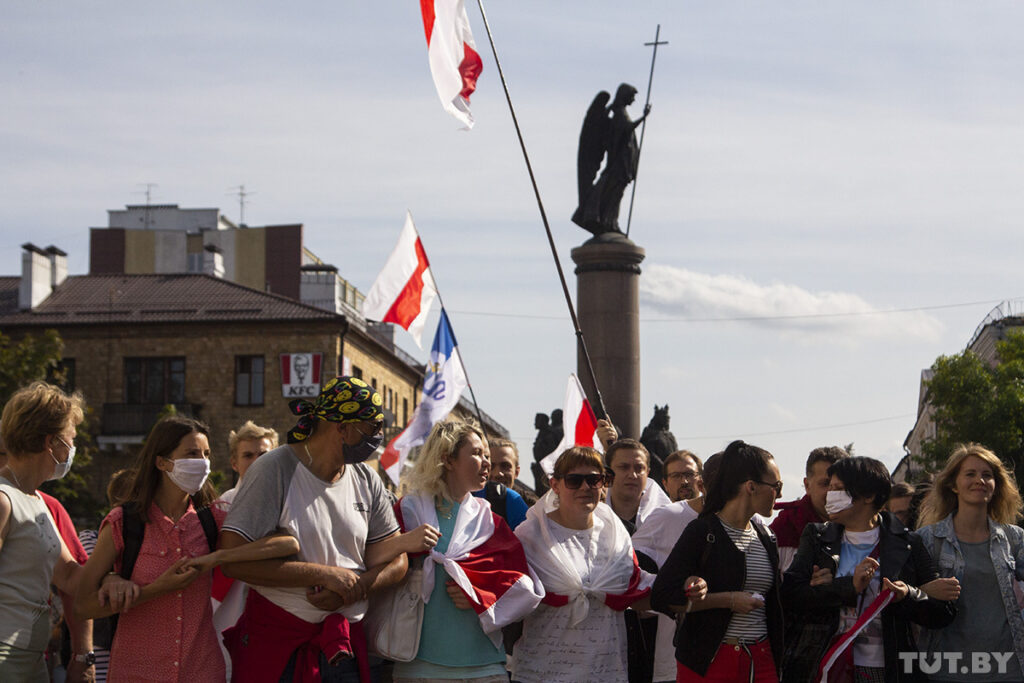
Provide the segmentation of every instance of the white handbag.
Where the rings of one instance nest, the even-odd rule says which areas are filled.
[[[366,615],[362,621],[369,651],[384,659],[400,662],[412,661],[418,653],[423,622],[424,606],[420,593],[423,577],[422,560],[410,567],[404,580],[396,585],[370,596]]]

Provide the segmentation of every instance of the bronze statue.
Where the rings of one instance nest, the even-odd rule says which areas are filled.
[[[675,437],[669,429],[670,420],[669,415],[669,405],[661,407],[654,405],[654,415],[649,423],[644,429],[640,441],[648,450],[650,455],[649,476],[660,483],[663,477],[664,460],[671,453],[679,449]]]
[[[646,106],[642,118],[632,122],[625,108],[634,102],[637,90],[625,82],[619,86],[611,106],[606,106],[611,96],[605,91],[599,92],[588,109],[580,135],[578,154],[578,182],[579,204],[572,217],[573,222],[596,235],[612,232],[622,233],[618,220],[620,205],[625,188],[635,179],[640,151],[634,131],[646,118],[650,111],[650,105]],[[598,178],[603,159],[605,163]]]

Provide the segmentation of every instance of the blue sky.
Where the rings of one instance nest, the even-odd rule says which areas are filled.
[[[583,114],[596,92],[628,81],[645,91],[655,24],[670,43],[659,51],[631,236],[648,251],[641,283],[642,420],[648,420],[654,404],[669,403],[679,444],[706,456],[739,435],[776,453],[791,495],[799,487],[803,458],[816,445],[855,442],[858,452],[896,464],[916,407],[919,373],[940,354],[958,352],[995,302],[1024,295],[1018,274],[1024,147],[1021,23],[1024,7],[1012,2],[497,2],[486,6],[562,259],[588,235],[567,220],[575,206],[576,143]],[[8,258],[0,272],[18,272],[18,245],[29,239],[68,250],[73,274],[87,270],[88,227],[105,225],[107,210],[143,201],[141,183],[156,182],[154,201],[218,208],[238,218],[230,188],[244,183],[253,194],[245,214],[248,224],[304,222],[307,245],[367,291],[411,209],[424,240],[480,402],[529,450],[534,412],[558,407],[575,358],[574,339],[476,3],[466,5],[485,68],[472,101],[477,127],[466,134],[442,111],[430,79],[422,26],[416,3],[60,3],[8,3],[0,30],[0,146],[0,241]],[[423,358],[404,331],[398,334],[404,348]],[[926,308],[900,313],[864,314],[869,311]]]

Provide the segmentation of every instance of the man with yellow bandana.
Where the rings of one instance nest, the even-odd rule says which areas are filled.
[[[225,632],[225,642],[231,654],[234,680],[305,681],[312,675],[324,681],[364,681],[376,679],[369,667],[361,625],[369,594],[400,581],[408,567],[405,555],[386,563],[379,543],[399,533],[398,525],[379,475],[363,463],[383,441],[382,396],[358,378],[342,376],[331,380],[313,401],[295,400],[289,406],[299,420],[288,434],[288,444],[266,453],[250,466],[221,530],[221,547],[230,548],[283,530],[297,538],[302,551],[294,558],[224,565],[224,572],[253,586],[238,625]]]

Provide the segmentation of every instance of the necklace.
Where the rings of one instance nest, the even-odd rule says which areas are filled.
[[[8,465],[4,467],[13,478],[19,490],[22,490],[22,487],[18,478],[11,467]]]
[[[308,466],[312,468],[312,465],[313,459],[307,444],[303,442],[303,446],[308,459]]]

